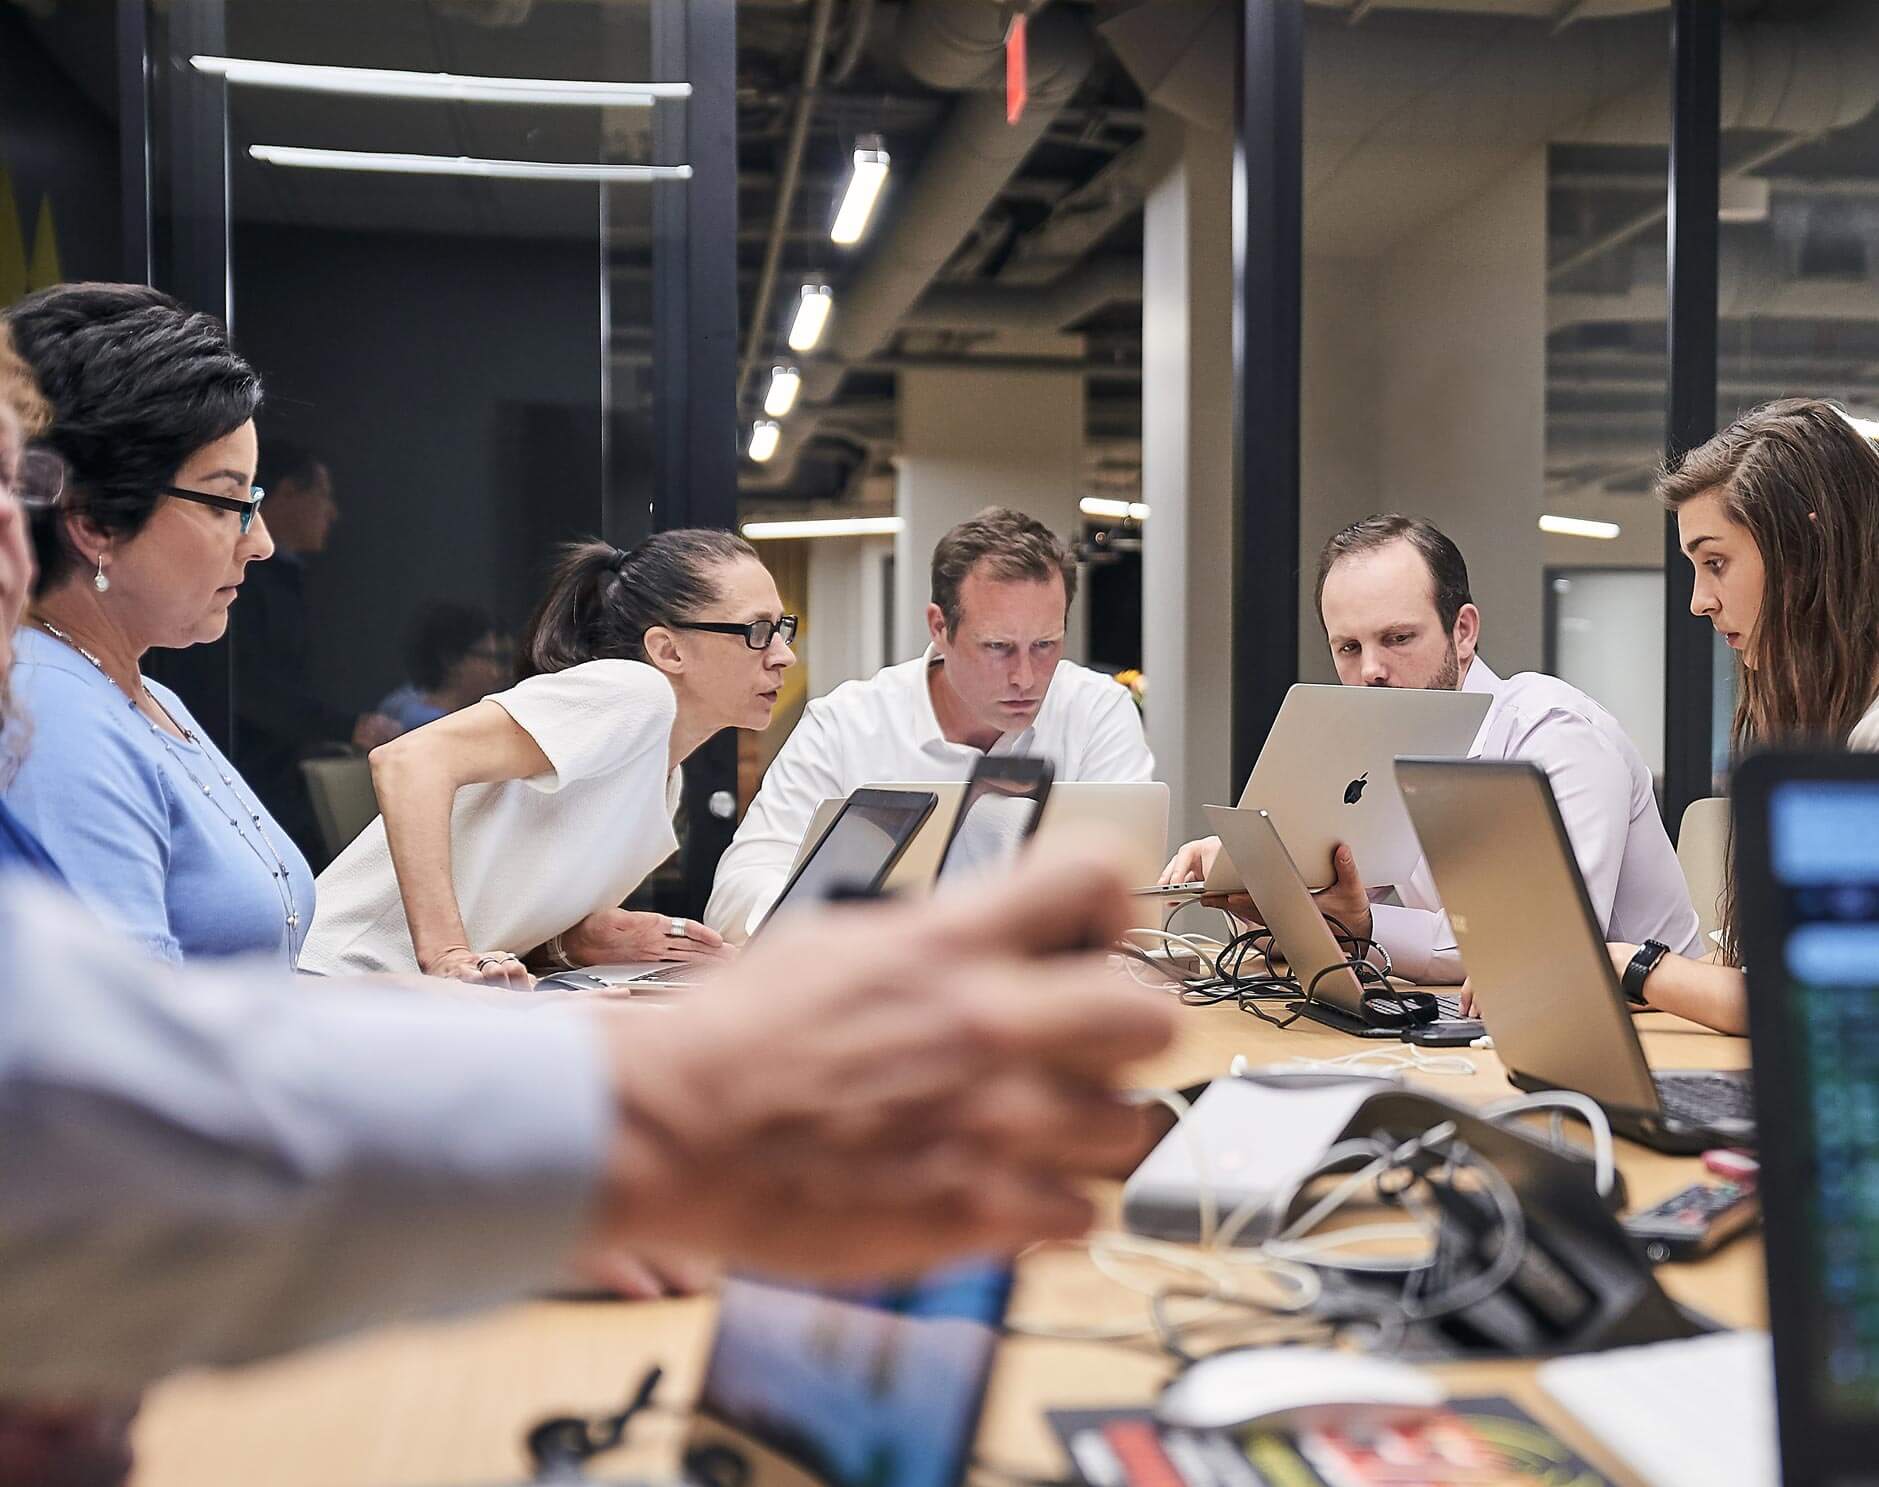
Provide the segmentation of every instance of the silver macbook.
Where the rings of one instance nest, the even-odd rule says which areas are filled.
[[[1267,811],[1205,806],[1208,822],[1223,843],[1222,857],[1230,857],[1300,989],[1310,991],[1310,1001],[1300,1011],[1314,1020],[1360,1036],[1401,1037],[1401,1028],[1372,1027],[1364,1012],[1364,986],[1299,873]],[[1451,993],[1435,997],[1440,1017],[1460,1017],[1459,999]]]
[[[1478,1009],[1512,1082],[1523,1088],[1581,1091],[1604,1107],[1615,1129],[1659,1150],[1686,1153],[1755,1140],[1748,1079],[1740,1071],[1654,1072],[1649,1067],[1549,784],[1540,769],[1523,761],[1402,760],[1394,768],[1456,935]]]
[[[1360,876],[1369,887],[1406,882],[1423,854],[1391,768],[1396,756],[1465,758],[1490,707],[1486,693],[1297,684],[1290,688],[1238,802],[1240,806],[1266,810],[1308,887],[1317,889],[1334,882],[1333,854],[1340,843],[1351,847]]]

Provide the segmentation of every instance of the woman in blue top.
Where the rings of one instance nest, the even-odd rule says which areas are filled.
[[[76,283],[30,295],[7,312],[5,324],[52,410],[42,449],[64,463],[60,494],[43,481],[30,529],[39,571],[25,628],[16,636],[11,685],[33,728],[33,748],[4,792],[7,804],[47,847],[80,897],[165,960],[264,952],[293,966],[313,912],[313,879],[303,857],[172,692],[140,674],[141,657],[151,646],[178,648],[221,638],[248,564],[273,552],[253,485],[260,379],[232,349],[223,323],[143,286]]]

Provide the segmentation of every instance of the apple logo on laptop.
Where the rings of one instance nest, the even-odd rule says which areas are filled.
[[[1347,785],[1343,793],[1343,800],[1346,805],[1353,805],[1359,803],[1366,787],[1367,781],[1367,772],[1352,781]]]

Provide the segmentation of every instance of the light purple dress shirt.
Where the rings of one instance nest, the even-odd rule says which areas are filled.
[[[1656,938],[1678,954],[1699,957],[1706,951],[1684,876],[1662,823],[1649,768],[1614,717],[1589,696],[1558,678],[1532,671],[1501,679],[1477,654],[1464,677],[1460,690],[1489,693],[1491,704],[1469,752],[1469,758],[1529,761],[1543,769],[1555,796],[1593,908],[1608,941],[1634,943]],[[1458,984],[1466,976],[1455,937],[1425,858],[1396,892],[1402,903],[1373,905],[1373,937],[1389,951],[1395,973],[1423,984]]]

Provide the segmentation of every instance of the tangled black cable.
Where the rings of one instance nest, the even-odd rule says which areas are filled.
[[[1214,954],[1207,977],[1188,977],[1126,942],[1119,948],[1132,958],[1149,965],[1181,988],[1177,995],[1185,1006],[1204,1007],[1233,1003],[1241,1010],[1283,1031],[1297,1022],[1327,976],[1346,970],[1358,980],[1365,1019],[1380,1027],[1411,1027],[1435,1019],[1438,1010],[1431,994],[1397,987],[1391,983],[1392,966],[1388,950],[1372,937],[1357,934],[1333,915],[1323,915],[1346,958],[1319,971],[1302,987],[1294,974],[1278,972],[1274,964],[1276,944],[1269,928],[1259,924],[1235,934]],[[1294,1004],[1288,1014],[1276,1017],[1261,1004],[1272,1000]],[[1248,975],[1247,962],[1256,958],[1264,970]]]

